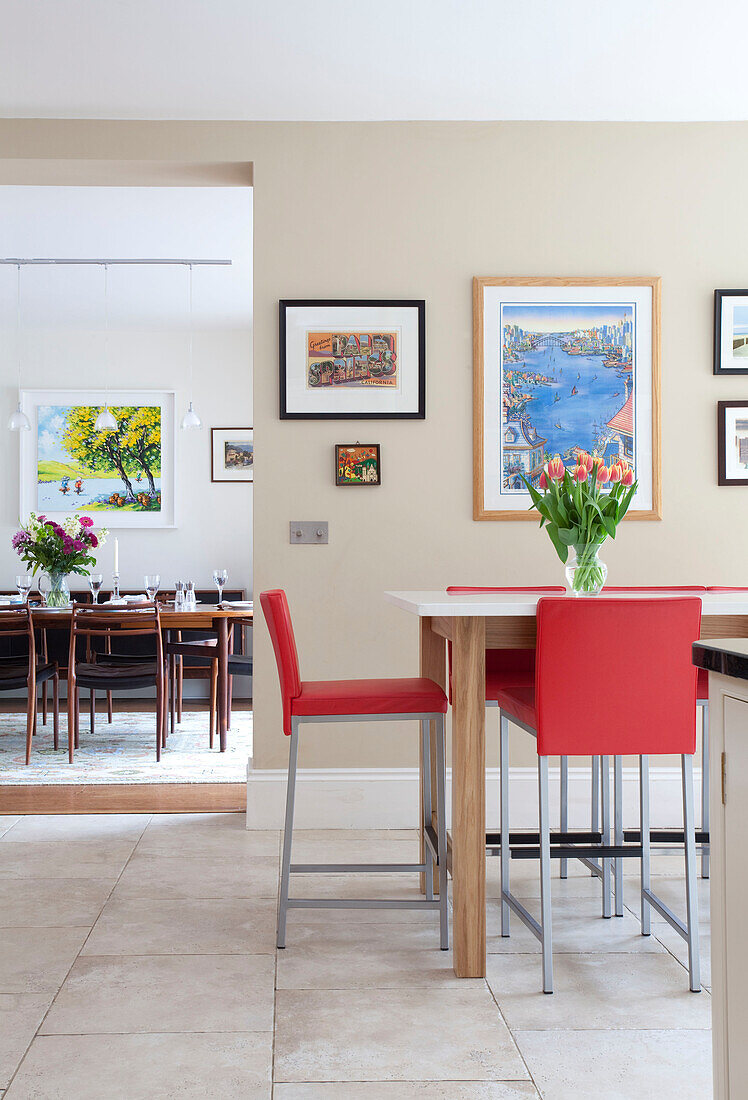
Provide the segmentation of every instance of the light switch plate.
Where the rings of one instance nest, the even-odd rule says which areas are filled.
[[[290,521],[290,544],[319,545],[328,545],[328,521]]]

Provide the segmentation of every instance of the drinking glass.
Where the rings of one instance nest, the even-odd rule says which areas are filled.
[[[212,576],[214,582],[218,588],[219,598],[219,606],[223,601],[223,590],[228,578],[228,572],[225,570],[214,570]]]
[[[93,603],[98,604],[98,594],[102,586],[103,580],[103,574],[89,574],[89,584],[93,597]]]
[[[160,575],[144,575],[144,583],[149,600],[153,601],[159,590],[160,584]]]
[[[51,582],[49,576],[45,573],[40,573],[37,582],[37,588],[39,593],[41,605],[46,607],[47,603],[47,597],[51,587]]]
[[[33,583],[33,579],[31,575],[25,574],[27,575],[17,575],[15,579],[16,586],[19,593],[25,602],[27,599]]]

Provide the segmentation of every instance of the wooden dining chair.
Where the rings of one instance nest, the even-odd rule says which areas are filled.
[[[13,610],[0,611],[0,637],[9,640],[8,655],[0,658],[0,691],[27,690],[26,746],[25,764],[30,765],[32,739],[36,732],[37,720],[37,687],[45,685],[51,680],[53,684],[53,728],[54,748],[58,749],[59,727],[59,677],[57,663],[48,661],[45,654],[38,655],[31,613],[27,605]]]
[[[79,741],[80,688],[86,688],[90,691],[134,691],[149,687],[156,687],[156,760],[160,761],[162,747],[165,743],[166,708],[165,669],[159,610],[156,603],[144,602],[127,610],[74,605],[70,630],[68,669],[68,737],[69,759],[73,763],[74,748]],[[155,658],[118,652],[116,645],[149,637],[154,638]],[[85,660],[78,658],[78,644],[81,639],[85,644]]]

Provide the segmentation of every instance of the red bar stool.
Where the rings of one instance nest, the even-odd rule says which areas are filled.
[[[277,948],[285,948],[287,911],[292,908],[347,908],[351,909],[420,908],[438,909],[440,913],[440,945],[442,950],[448,950],[447,844],[445,808],[445,759],[444,734],[447,697],[439,685],[427,678],[374,679],[339,681],[301,681],[297,651],[286,595],[282,589],[261,593],[260,601],[272,641],[278,670],[283,708],[283,731],[290,739],[289,765],[277,937]],[[419,720],[421,725],[423,772],[423,828],[425,844],[430,853],[422,864],[291,864],[291,854],[299,728],[302,723],[323,723],[343,721],[388,720]],[[426,898],[409,900],[300,898],[289,898],[290,874],[423,872],[426,885]],[[432,826],[432,800],[430,760],[430,722],[435,722],[437,830]],[[434,898],[433,865],[435,861],[439,877],[439,899]]]
[[[548,783],[548,757],[558,755],[600,755],[602,759],[630,754],[640,756],[640,846],[600,846],[601,857],[635,855],[641,858],[641,934],[650,935],[650,910],[653,906],[688,943],[690,989],[700,991],[695,834],[693,798],[693,756],[696,745],[696,671],[690,660],[692,642],[700,636],[701,602],[697,598],[595,600],[541,599],[537,608],[536,688],[510,687],[499,693],[501,768],[501,836],[509,836],[509,787],[504,765],[508,758],[508,721],[516,723],[537,739],[539,792],[539,851],[519,850],[511,856],[540,857],[541,921],[537,921],[510,891],[509,874],[510,845],[501,845],[501,935],[508,936],[510,909],[519,916],[542,943],[543,992],[553,992],[550,874],[551,852]],[[649,754],[681,754],[682,768],[687,921],[685,925],[652,891],[650,877]],[[596,653],[602,637],[614,637],[621,659],[597,662],[592,673],[579,669],[580,653]],[[594,849],[558,845],[553,855],[586,860]]]
[[[702,716],[702,763],[700,796],[701,810],[701,832],[708,838],[701,842],[701,878],[709,879],[709,866],[710,852],[708,840],[710,821],[709,790],[710,786],[709,757],[708,673],[700,668],[697,672],[697,707],[701,708]],[[664,585],[662,586],[606,586],[604,590],[609,593],[642,592],[679,592],[677,593],[714,591],[719,589],[709,589],[701,585]],[[623,888],[622,867],[619,860],[616,865],[616,915],[623,915]],[[614,784],[617,790],[622,790],[622,761],[617,757],[614,761]],[[616,843],[621,842],[618,838],[621,834],[621,820],[616,820]]]

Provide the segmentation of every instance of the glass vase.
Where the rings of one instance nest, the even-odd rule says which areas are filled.
[[[572,596],[597,596],[603,588],[607,577],[608,570],[606,564],[599,560],[600,542],[580,545],[570,546],[565,571],[567,590]]]
[[[45,594],[45,602],[48,607],[61,608],[66,608],[70,606],[70,592],[67,574],[60,572],[51,572],[47,574],[48,580],[48,588]]]

